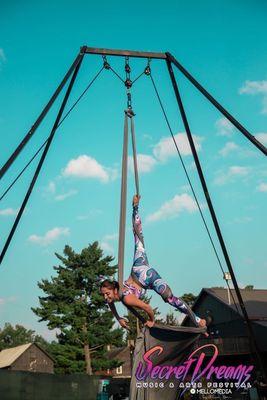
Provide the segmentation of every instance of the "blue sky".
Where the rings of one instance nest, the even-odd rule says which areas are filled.
[[[159,51],[170,51],[250,132],[267,145],[267,60],[265,27],[266,3],[261,1],[168,1],[127,3],[118,1],[87,2],[77,1],[22,2],[15,1],[1,6],[0,27],[0,127],[2,134],[0,161],[2,165],[36,119],[82,46]],[[120,170],[125,90],[121,82],[108,71],[104,71],[75,110],[59,129],[20,224],[0,270],[0,326],[7,321],[31,327],[48,338],[52,338],[45,325],[38,323],[30,308],[38,303],[37,280],[50,277],[57,262],[54,252],[61,252],[67,242],[77,251],[97,239],[106,252],[116,255],[120,188]],[[150,264],[162,274],[177,295],[187,292],[197,293],[204,287],[223,285],[221,273],[178,160],[169,138],[169,134],[149,79],[143,76],[133,87],[133,106],[135,111],[142,200],[140,209]],[[253,283],[256,288],[266,288],[266,225],[267,171],[265,157],[224,119],[178,72],[177,78],[210,192],[240,286]],[[164,62],[153,61],[151,67],[179,145],[207,219],[213,232],[205,202],[188,147]],[[35,167],[36,161],[0,205],[1,243],[5,240]],[[2,192],[47,136],[59,107],[61,96],[33,138],[2,181]],[[101,57],[86,55],[68,105],[73,103],[102,65]],[[132,246],[130,205],[134,187],[133,176],[129,170],[127,235],[125,265],[125,275],[129,274],[132,258]],[[145,60],[130,60],[134,77],[145,68]],[[123,75],[124,59],[109,57],[111,65]],[[153,302],[164,314],[170,309],[154,294]]]

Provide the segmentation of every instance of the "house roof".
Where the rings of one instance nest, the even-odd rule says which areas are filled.
[[[241,295],[245,305],[248,314],[251,319],[263,319],[267,318],[267,289],[254,289],[250,290],[244,289],[240,289]],[[223,288],[205,288],[201,291],[207,293],[215,297],[232,308],[236,311],[236,308],[231,295],[230,298],[231,303],[229,305],[228,298],[228,290]],[[232,288],[231,292],[236,303],[239,313],[242,314],[241,309],[239,305],[235,291]]]
[[[128,348],[126,347],[121,347],[112,349],[108,352],[109,358],[115,359],[114,358],[118,357],[118,355],[125,351]]]
[[[33,343],[26,343],[28,344],[21,345],[16,347],[5,349],[0,352],[0,368],[3,368],[11,366],[32,344]]]
[[[5,368],[10,366],[32,345],[36,346],[42,351],[53,361],[54,361],[52,357],[36,343],[28,343],[26,344],[6,349],[0,351],[0,368]]]

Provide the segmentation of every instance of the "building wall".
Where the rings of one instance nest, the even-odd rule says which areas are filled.
[[[116,360],[122,363],[121,367],[105,370],[100,370],[95,372],[95,375],[99,375],[116,378],[126,378],[131,377],[132,369],[132,360],[134,349],[134,347],[127,346],[127,347],[115,349],[110,349],[109,353],[108,351],[108,356],[112,359]]]
[[[223,337],[237,337],[246,336],[246,330],[245,323],[237,313],[226,305],[209,295],[205,294],[202,300],[194,309],[197,315],[205,318],[210,314],[206,313],[209,311],[213,318],[213,323],[212,321],[211,327],[215,332],[218,331],[218,336]]]
[[[52,360],[38,347],[33,343],[13,364],[10,369],[14,371],[22,371],[39,372],[54,373],[54,364]]]
[[[131,376],[131,358],[130,347],[126,347],[115,357],[118,361],[123,362],[120,375],[119,373],[118,375],[118,368],[112,369],[109,374],[115,377],[127,377]]]

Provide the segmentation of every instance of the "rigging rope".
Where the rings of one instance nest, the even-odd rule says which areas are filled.
[[[83,54],[78,63],[73,73],[65,94],[59,110],[57,114],[56,119],[51,130],[49,137],[38,164],[33,177],[29,186],[26,194],[14,222],[0,255],[0,264],[1,264],[11,241],[21,218],[33,189],[42,167],[52,142],[66,105],[71,92],[73,86],[78,74],[79,69],[83,60],[84,54]]]
[[[74,103],[66,113],[59,123],[56,129],[56,131],[72,111],[85,94],[95,81],[101,73],[105,67],[103,65],[101,68],[89,83],[85,89]],[[48,141],[48,137],[44,143],[43,143],[32,157],[23,168],[12,182],[1,196],[0,201],[2,200],[21,176],[36,157]]]
[[[152,84],[159,102],[162,111],[173,141],[186,176],[206,230],[213,249],[223,275],[225,276],[225,272],[223,268],[213,240],[202,211],[194,189],[179,149],[172,129],[160,96],[151,72],[150,65],[150,59],[148,59],[148,63],[144,71],[131,82],[130,75],[131,69],[129,63],[129,58],[125,57],[126,82],[110,65],[104,55],[103,58],[103,65],[85,89],[60,121],[56,129],[57,130],[75,107],[104,69],[110,70],[127,86],[128,108],[125,112],[123,149],[122,168],[121,197],[120,217],[119,236],[118,265],[118,280],[121,286],[123,282],[124,256],[125,240],[126,207],[127,199],[127,179],[128,157],[128,120],[131,119],[131,134],[133,154],[134,171],[136,192],[139,197],[140,195],[137,159],[135,134],[134,121],[134,114],[131,107],[131,95],[129,92],[130,87],[140,78],[144,75],[150,76]],[[4,198],[9,191],[47,143],[48,142],[48,138],[40,147],[1,196],[0,201]],[[225,281],[231,294],[232,299],[238,312],[238,308],[227,280]]]
[[[182,166],[185,173],[196,203],[206,230],[211,244],[213,249],[220,268],[225,277],[225,273],[219,256],[213,240],[209,229],[202,211],[194,189],[181,154],[176,140],[164,107],[156,85],[151,72],[150,72],[149,76],[150,76],[153,88],[154,88],[155,92],[165,119],[167,125],[169,130],[176,149]],[[232,292],[229,285],[228,281],[226,279],[226,283],[230,293],[237,312],[239,313],[237,305]]]

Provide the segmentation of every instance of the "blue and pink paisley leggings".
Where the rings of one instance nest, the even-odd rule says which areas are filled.
[[[138,206],[133,206],[133,213],[132,217],[133,229],[135,243],[135,247],[133,265],[131,271],[131,275],[133,279],[137,281],[141,284],[144,289],[151,289],[158,293],[162,297],[165,302],[167,302],[181,312],[189,316],[193,323],[198,326],[200,318],[196,316],[188,305],[181,299],[173,295],[171,290],[167,283],[164,281],[155,269],[150,267],[148,261],[144,245],[144,237],[143,237],[141,221],[138,211]]]

